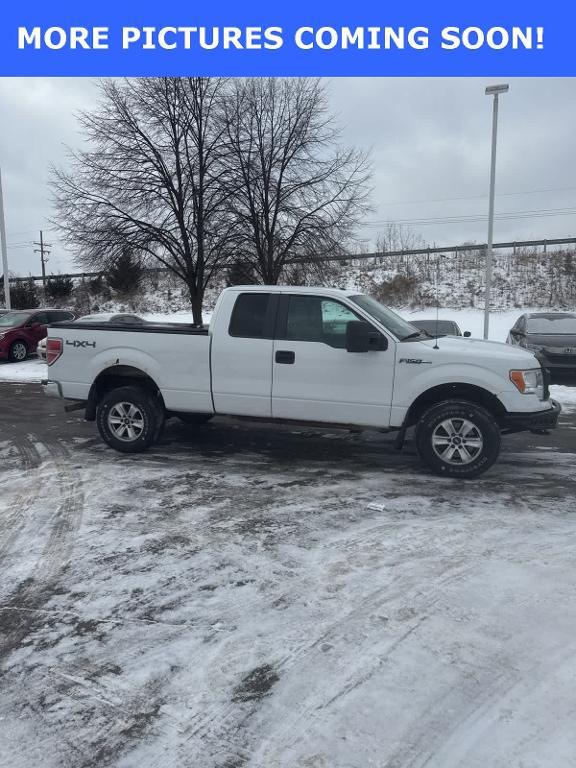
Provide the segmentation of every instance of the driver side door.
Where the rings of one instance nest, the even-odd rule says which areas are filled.
[[[282,294],[273,353],[272,416],[278,418],[384,427],[389,426],[390,420],[394,371],[395,344],[389,338],[387,350],[373,350],[361,353],[351,353],[346,351],[346,334],[348,321],[366,320],[342,302],[334,298],[303,294]]]

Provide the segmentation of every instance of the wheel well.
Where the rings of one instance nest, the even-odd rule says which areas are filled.
[[[94,381],[91,387],[86,406],[85,418],[89,421],[95,421],[97,405],[105,394],[113,389],[124,386],[136,386],[144,389],[160,399],[164,408],[164,402],[159,387],[149,375],[136,367],[124,365],[116,365],[103,370]]]
[[[440,385],[432,388],[419,395],[410,407],[406,417],[407,426],[414,424],[427,409],[439,401],[456,399],[470,401],[482,406],[498,420],[505,415],[505,409],[503,405],[495,395],[484,389],[474,385],[454,382]]]

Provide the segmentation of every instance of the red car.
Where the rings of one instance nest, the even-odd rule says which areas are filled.
[[[47,335],[47,326],[50,324],[74,319],[75,315],[71,311],[52,309],[40,309],[36,310],[16,310],[0,315],[0,360],[8,359],[14,362],[24,361],[30,352],[35,352],[38,342]]]

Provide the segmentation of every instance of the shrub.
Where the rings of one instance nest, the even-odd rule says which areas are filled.
[[[46,298],[51,302],[63,301],[70,298],[74,287],[73,281],[71,278],[60,275],[56,275],[49,278],[46,284]]]
[[[385,304],[394,305],[403,305],[412,301],[418,288],[419,282],[417,277],[413,275],[406,275],[396,274],[393,278],[377,283],[373,283],[371,293],[380,301]]]
[[[129,248],[124,248],[121,254],[114,262],[108,270],[106,276],[106,280],[109,286],[120,295],[126,296],[130,296],[137,292],[143,276],[143,269],[139,259],[135,257]]]
[[[33,309],[39,307],[38,293],[34,281],[31,279],[24,281],[20,281],[10,286],[10,290],[11,304],[13,309]]]

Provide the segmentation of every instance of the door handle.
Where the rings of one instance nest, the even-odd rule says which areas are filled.
[[[281,364],[294,364],[295,360],[295,351],[284,351],[278,350],[275,354],[275,362]]]

